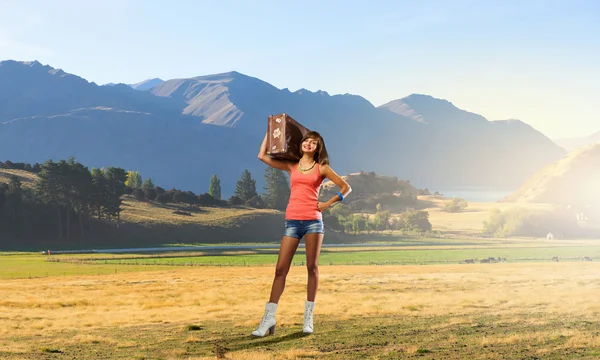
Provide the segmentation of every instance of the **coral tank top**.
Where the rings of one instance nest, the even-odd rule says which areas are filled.
[[[302,173],[295,164],[290,176],[290,196],[286,212],[286,220],[322,220],[322,214],[318,208],[318,198],[321,185],[324,179],[320,174],[318,162],[313,169],[307,173]]]

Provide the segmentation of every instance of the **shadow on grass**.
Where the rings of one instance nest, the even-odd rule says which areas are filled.
[[[267,335],[264,337],[257,337],[250,335],[242,335],[226,339],[226,342],[230,344],[228,347],[229,351],[234,351],[243,350],[247,349],[273,345],[290,341],[301,339],[308,336],[311,336],[311,334],[306,334],[301,331],[296,332],[292,333],[282,336],[277,336],[277,332],[273,335]]]
[[[194,213],[208,213],[205,206],[200,207],[199,205],[194,205],[172,204],[158,204],[157,207],[170,210],[175,210],[186,211]]]

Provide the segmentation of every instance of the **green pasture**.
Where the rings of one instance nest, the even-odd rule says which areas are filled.
[[[186,253],[173,252],[117,254],[70,254],[49,256],[36,253],[13,253],[0,255],[0,279],[85,275],[102,275],[123,272],[132,272],[162,270],[175,266],[270,266],[275,264],[278,256],[277,248],[268,249],[213,251]],[[399,265],[459,263],[472,258],[475,262],[492,257],[507,262],[549,262],[554,257],[558,257],[560,261],[582,261],[585,256],[595,260],[600,259],[600,246],[575,244],[540,244],[536,246],[530,242],[480,245],[469,245],[469,243],[448,242],[435,244],[428,243],[422,248],[413,246],[409,248],[395,247],[379,248],[323,248],[319,260],[320,266],[337,265]],[[304,266],[306,257],[304,249],[299,248],[293,260],[293,266]]]

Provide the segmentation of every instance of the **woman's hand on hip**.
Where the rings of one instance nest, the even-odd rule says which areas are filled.
[[[329,203],[325,202],[319,202],[318,204],[318,208],[320,212],[322,212],[328,209],[331,205]]]

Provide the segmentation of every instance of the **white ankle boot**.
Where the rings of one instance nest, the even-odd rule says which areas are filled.
[[[306,301],[305,305],[304,318],[303,333],[307,333],[309,334],[313,333],[314,328],[313,325],[313,312],[315,304],[315,302]]]
[[[265,306],[265,312],[261,322],[255,331],[252,332],[252,335],[254,336],[265,337],[267,330],[271,335],[274,334],[275,324],[276,326],[275,313],[277,308],[277,304],[268,302]]]

